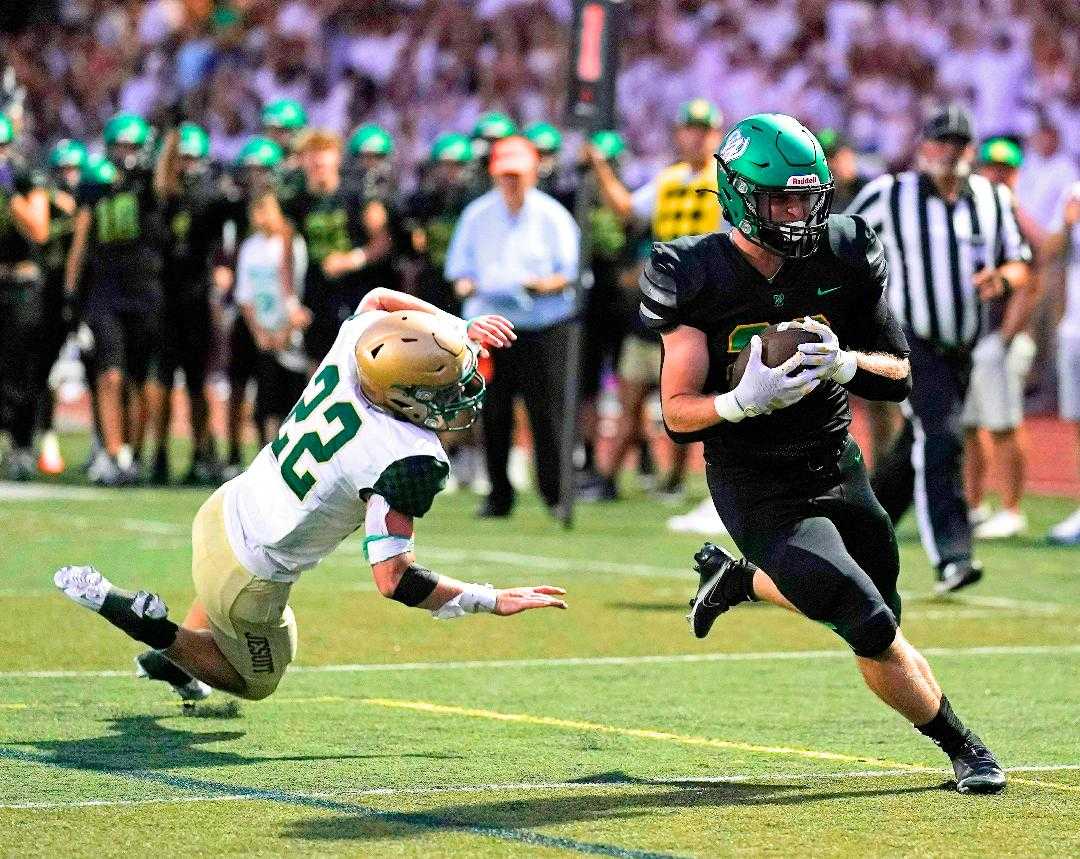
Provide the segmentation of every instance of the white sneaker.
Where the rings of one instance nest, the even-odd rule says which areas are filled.
[[[978,540],[999,540],[1012,538],[1025,532],[1027,528],[1027,519],[1024,514],[1009,510],[1000,510],[984,522],[976,527],[974,531],[974,537]]]
[[[984,502],[976,507],[969,508],[968,517],[969,523],[973,526],[978,526],[986,522],[991,519],[993,515],[993,511],[989,504]]]
[[[1080,544],[1080,507],[1064,521],[1052,527],[1048,536],[1049,542],[1060,545],[1075,545]]]
[[[531,480],[530,458],[528,452],[521,447],[515,446],[510,450],[507,469],[508,478],[513,488],[518,491],[523,491],[529,488]]]
[[[697,506],[687,513],[669,518],[667,522],[668,530],[679,533],[693,533],[717,536],[727,535],[728,533],[712,502],[711,498],[706,497]]]

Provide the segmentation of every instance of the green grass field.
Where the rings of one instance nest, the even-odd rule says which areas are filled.
[[[767,606],[742,606],[721,619],[706,642],[693,640],[683,617],[692,582],[688,560],[700,541],[663,531],[667,509],[641,496],[616,506],[582,506],[575,530],[564,533],[529,499],[508,522],[476,522],[472,495],[445,496],[419,525],[418,556],[439,571],[499,585],[551,582],[568,588],[571,611],[441,622],[378,597],[355,539],[302,579],[293,592],[300,633],[299,657],[273,698],[239,705],[218,694],[187,716],[166,687],[133,679],[130,659],[141,647],[53,591],[50,573],[64,562],[93,562],[116,582],[159,590],[179,615],[191,599],[189,526],[204,492],[52,488],[44,497],[26,498],[3,484],[0,503],[0,855],[269,855],[466,856],[965,855],[1078,855],[1080,849],[1080,552],[1046,547],[1035,537],[984,550],[988,579],[962,596],[940,601],[927,596],[932,579],[910,522],[902,530],[905,631],[927,653],[955,707],[1012,770],[1008,791],[994,798],[964,797],[946,789],[945,757],[866,691],[840,641],[825,629]],[[1065,500],[1033,499],[1026,506],[1035,536],[1071,509]]]

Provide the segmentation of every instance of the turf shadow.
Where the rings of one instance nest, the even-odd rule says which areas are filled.
[[[711,809],[736,806],[781,806],[839,800],[858,799],[938,791],[940,784],[896,787],[822,789],[806,783],[748,782],[705,783],[680,781],[614,780],[609,772],[595,779],[583,778],[583,782],[597,781],[615,785],[660,788],[655,791],[600,791],[596,793],[538,797],[532,792],[526,798],[425,808],[421,814],[443,821],[448,828],[473,826],[530,828],[611,819],[627,820],[677,809]],[[283,837],[317,841],[358,840],[367,841],[424,834],[420,830],[364,816],[346,814],[295,821],[283,831]],[[553,786],[552,794],[560,790]]]
[[[278,756],[249,756],[234,751],[204,748],[208,744],[237,740],[245,736],[245,732],[236,730],[204,731],[181,730],[160,724],[161,716],[135,715],[102,720],[110,726],[111,733],[100,737],[71,740],[39,740],[24,742],[10,742],[5,745],[29,747],[51,755],[50,763],[67,768],[100,772],[136,770],[213,767],[287,761],[305,761],[415,757],[435,759],[455,759],[461,756],[436,753],[341,754]]]

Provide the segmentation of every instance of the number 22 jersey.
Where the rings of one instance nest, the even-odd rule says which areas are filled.
[[[435,433],[395,417],[371,404],[362,393],[353,349],[362,332],[386,312],[372,311],[350,317],[341,327],[333,345],[274,440],[264,447],[245,472],[223,487],[226,530],[230,544],[244,567],[257,577],[288,582],[314,566],[364,523],[367,499],[372,493],[383,496],[392,509],[416,518],[426,514],[449,474],[448,460]]]

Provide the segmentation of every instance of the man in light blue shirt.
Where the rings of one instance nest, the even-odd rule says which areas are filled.
[[[462,214],[450,242],[444,276],[454,284],[456,294],[464,300],[465,317],[497,312],[514,323],[518,337],[513,349],[493,354],[483,417],[485,451],[492,490],[479,514],[486,517],[502,517],[510,514],[515,496],[506,472],[512,436],[514,396],[520,395],[525,403],[532,431],[540,495],[549,506],[557,505],[559,494],[559,424],[566,373],[565,355],[574,307],[574,285],[579,270],[579,229],[568,212],[555,199],[535,189],[539,156],[530,141],[514,136],[498,141],[492,149],[489,168],[496,187],[471,203]]]

